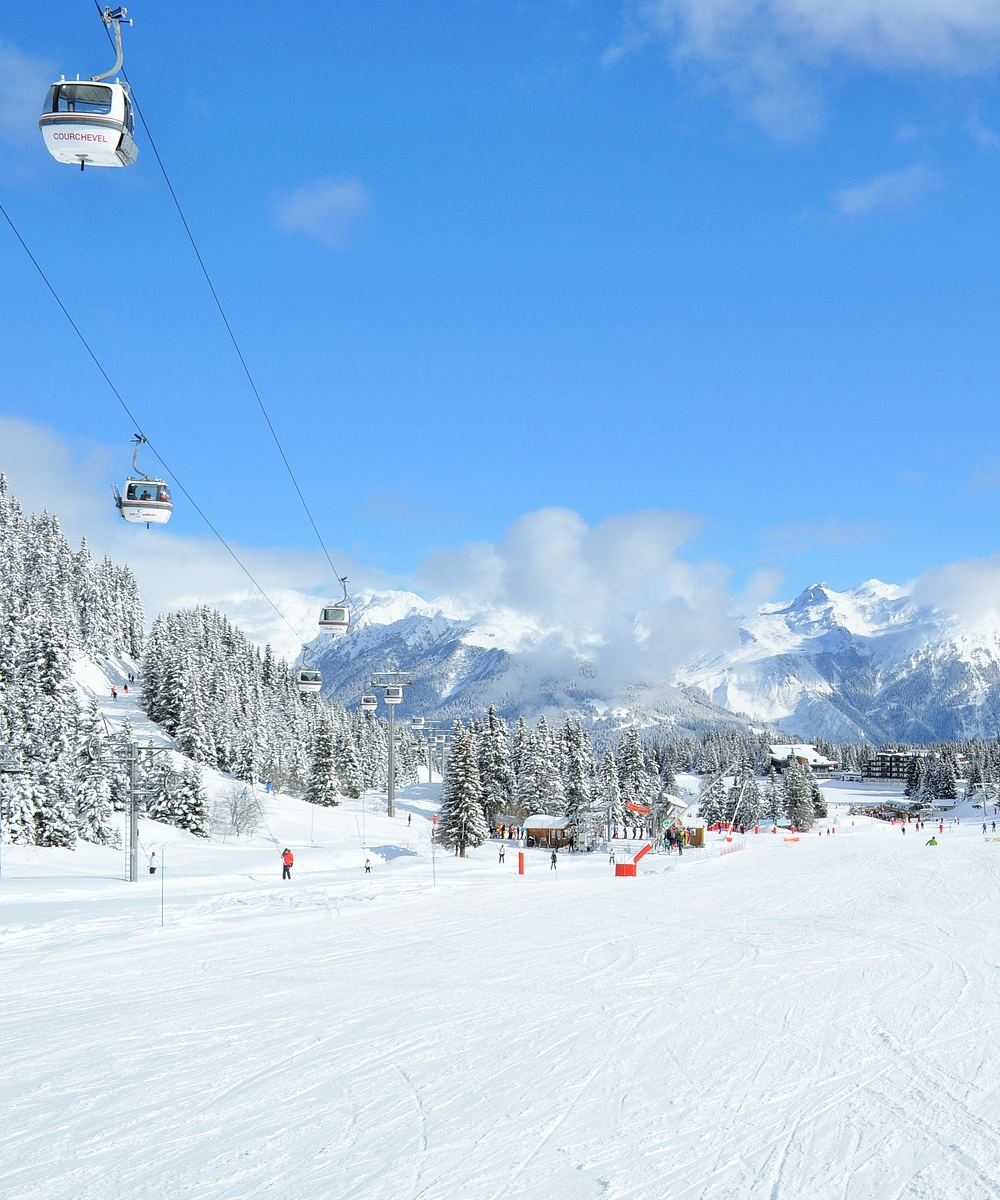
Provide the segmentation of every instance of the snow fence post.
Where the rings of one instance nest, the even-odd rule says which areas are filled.
[[[524,875],[525,871],[525,856],[523,851],[518,851],[518,875]]]

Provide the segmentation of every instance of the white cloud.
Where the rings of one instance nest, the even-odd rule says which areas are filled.
[[[654,40],[666,45],[676,66],[703,72],[731,92],[769,129],[786,137],[803,133],[816,123],[822,110],[815,84],[816,69],[826,66],[859,65],[880,70],[928,70],[957,74],[990,70],[1000,59],[1000,6],[993,0],[697,0],[632,0],[621,41],[605,53],[604,62],[611,63]]]
[[[417,584],[461,599],[475,607],[511,609],[550,634],[534,655],[547,669],[570,664],[573,653],[585,654],[594,664],[600,681],[609,691],[628,681],[662,682],[691,654],[731,643],[736,636],[728,569],[714,561],[691,562],[679,557],[678,551],[699,530],[700,522],[688,514],[648,511],[609,518],[591,527],[573,510],[552,507],[520,516],[497,544],[479,543],[451,551],[437,549],[420,567]]]
[[[911,595],[918,604],[937,608],[947,613],[954,613],[964,624],[976,626],[986,624],[996,628],[1000,623],[1000,555],[987,558],[961,561],[934,568],[921,574],[912,586]]]
[[[863,216],[876,211],[892,211],[912,206],[940,182],[939,175],[919,164],[907,169],[880,175],[869,180],[837,191],[832,198],[833,207],[838,214],[845,216]]]
[[[274,205],[275,217],[280,228],[291,234],[301,233],[332,249],[341,250],[349,248],[354,230],[371,209],[370,195],[364,184],[354,176],[339,181],[319,180],[276,198]]]

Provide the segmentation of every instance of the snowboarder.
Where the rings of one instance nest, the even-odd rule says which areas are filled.
[[[505,847],[501,844],[499,848],[499,864],[503,864],[505,860]]]
[[[557,870],[557,853],[554,849],[551,855],[550,866],[550,870]]]
[[[291,876],[291,869],[294,862],[294,856],[291,850],[286,847],[281,856],[281,860],[283,865],[282,880],[290,880]]]
[[[149,859],[149,875],[155,875],[158,863],[155,850],[151,852]]]

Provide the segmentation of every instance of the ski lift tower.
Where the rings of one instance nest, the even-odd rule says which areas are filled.
[[[374,674],[369,685],[371,690],[382,692],[384,701],[389,709],[388,752],[387,816],[391,817],[395,816],[395,739],[394,714],[395,706],[402,702],[405,688],[412,686],[412,674],[404,672],[382,672]]]

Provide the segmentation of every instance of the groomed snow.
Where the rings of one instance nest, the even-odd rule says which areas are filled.
[[[553,872],[546,851],[529,851],[523,878],[512,846],[502,867],[493,843],[460,860],[429,850],[431,787],[404,794],[395,820],[357,804],[314,812],[297,800],[271,798],[263,837],[209,844],[143,821],[140,836],[166,858],[166,874],[123,883],[121,853],[84,846],[75,853],[3,847],[0,976],[0,1194],[24,1200],[228,1200],[279,1195],[284,1200],[743,1200],[996,1200],[1000,1168],[997,1120],[1000,1067],[994,1043],[1000,936],[995,915],[1000,851],[968,817],[930,848],[916,831],[840,816],[835,835],[751,835],[741,853],[723,841],[678,860],[646,855],[635,879],[614,878],[605,855],[561,855]],[[287,843],[297,854],[292,883],[281,884],[278,853]]]

